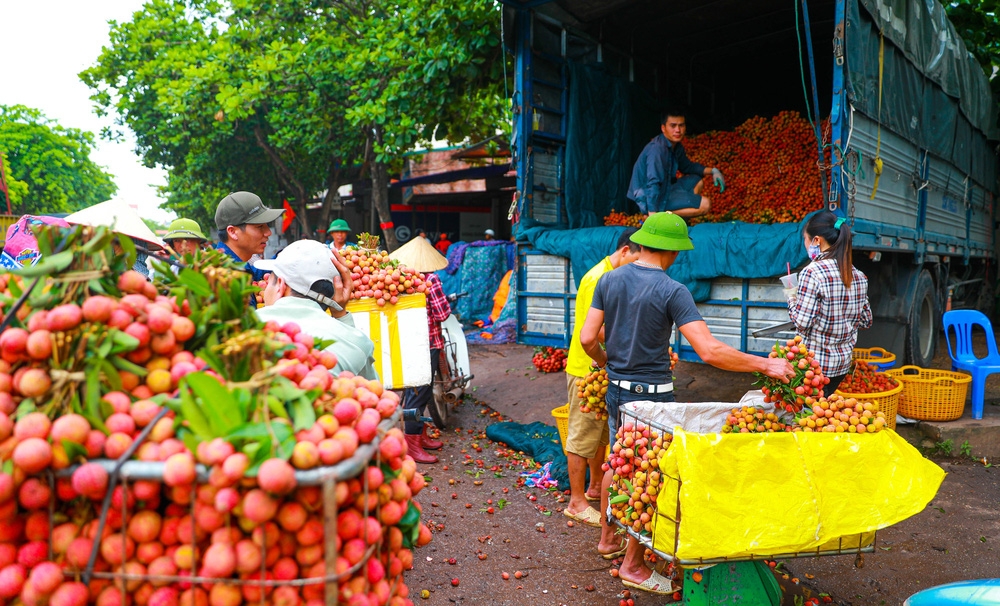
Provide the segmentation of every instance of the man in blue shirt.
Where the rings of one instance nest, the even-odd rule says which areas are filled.
[[[721,171],[692,161],[687,157],[682,141],[687,132],[684,112],[674,109],[667,109],[661,116],[661,134],[645,146],[634,166],[628,190],[627,197],[636,202],[642,213],[648,215],[657,212],[670,211],[683,218],[697,217],[709,213],[711,200],[702,194],[703,178],[712,175],[714,183],[724,192],[725,184]],[[675,178],[678,171],[684,175],[680,178]]]
[[[218,248],[226,252],[236,261],[249,262],[254,255],[263,255],[268,240],[272,233],[269,224],[277,219],[283,214],[285,210],[273,209],[264,206],[259,196],[250,192],[241,191],[227,195],[218,205],[215,218],[220,242]],[[262,280],[268,272],[254,267],[247,262],[246,269],[252,275],[254,281]]]

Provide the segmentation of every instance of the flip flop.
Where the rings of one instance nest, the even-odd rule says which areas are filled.
[[[623,584],[627,587],[659,595],[670,595],[674,593],[675,589],[672,585],[672,581],[653,570],[650,577],[641,583],[635,583],[622,578]]]
[[[585,497],[587,501],[595,502],[599,502],[600,500],[600,495],[593,497],[590,496],[589,493],[585,493]]]
[[[627,545],[627,540],[623,540],[621,544],[621,548],[617,551],[610,553],[605,554],[599,552],[602,558],[606,560],[613,560],[621,556],[625,553]]]
[[[562,511],[564,515],[572,519],[588,526],[600,528],[601,526],[600,515],[597,510],[592,507],[589,507],[581,512],[576,514],[570,513],[567,508]]]

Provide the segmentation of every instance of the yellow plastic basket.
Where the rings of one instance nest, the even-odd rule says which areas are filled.
[[[852,360],[863,360],[878,370],[883,371],[892,368],[896,360],[896,355],[880,347],[873,347],[871,348],[854,348],[852,355]]]
[[[836,393],[846,398],[853,398],[863,401],[869,401],[879,405],[879,410],[885,414],[888,428],[894,430],[896,427],[896,419],[899,403],[899,397],[903,390],[903,385],[901,381],[898,386],[886,392],[868,393],[850,393],[837,390]]]
[[[969,386],[972,379],[971,375],[963,373],[933,369],[927,369],[915,366],[904,366],[899,369],[892,370],[885,373],[898,380],[904,388],[899,403],[899,413],[905,417],[928,421],[951,421],[962,417]]]
[[[569,404],[565,404],[552,410],[551,414],[555,418],[557,429],[558,430],[564,454],[566,454],[566,446],[565,446],[568,435]]]

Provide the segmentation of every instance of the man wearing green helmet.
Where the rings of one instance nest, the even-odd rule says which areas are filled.
[[[330,223],[328,231],[332,236],[332,241],[330,245],[331,250],[338,251],[342,250],[348,246],[356,245],[352,242],[348,242],[348,235],[351,230],[346,220],[342,219],[336,219]]]
[[[162,239],[181,257],[192,255],[199,250],[208,241],[201,230],[197,222],[193,220],[185,218],[178,218],[171,223],[168,229],[168,233]]]
[[[721,342],[712,335],[697,308],[690,292],[666,273],[681,251],[694,249],[684,219],[668,211],[651,214],[630,240],[640,246],[639,259],[603,275],[598,282],[580,336],[581,345],[598,367],[606,367],[609,383],[605,396],[610,435],[616,435],[623,404],[639,401],[662,402],[667,407],[674,399],[668,347],[674,325],[704,362],[725,370],[744,372],[756,371],[787,382],[795,372],[786,359],[761,357],[741,352]],[[674,590],[670,580],[649,568],[644,561],[642,544],[632,539],[622,542],[606,516],[612,471],[605,474],[601,492],[602,530],[598,550],[607,560],[625,554],[618,575],[626,586],[657,594],[671,594]],[[603,327],[606,351],[600,347],[600,334]]]

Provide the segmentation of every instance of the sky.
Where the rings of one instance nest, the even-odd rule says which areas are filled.
[[[166,183],[165,170],[144,168],[135,152],[131,133],[126,141],[115,143],[99,139],[100,128],[113,125],[113,116],[98,117],[89,98],[92,91],[78,78],[78,73],[95,63],[102,48],[109,40],[109,20],[128,21],[133,13],[142,7],[143,0],[0,0],[0,62],[4,71],[0,86],[0,105],[20,104],[38,109],[61,125],[93,132],[98,143],[90,158],[113,176],[118,189],[115,197],[135,206],[143,217],[167,224],[175,215],[159,206],[160,201],[155,188]]]

